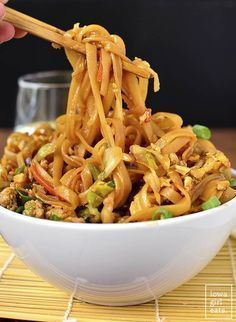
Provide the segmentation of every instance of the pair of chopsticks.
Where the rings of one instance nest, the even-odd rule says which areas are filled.
[[[67,37],[64,37],[65,31],[64,31],[46,23],[8,7],[6,7],[6,11],[5,15],[3,19],[4,20],[12,24],[16,27],[41,38],[57,44],[63,47],[71,49],[79,52],[85,55],[85,47],[83,44],[71,39]],[[151,77],[148,72],[143,69],[135,65],[131,62],[123,61],[123,66],[124,70],[134,73],[139,76],[147,78]]]

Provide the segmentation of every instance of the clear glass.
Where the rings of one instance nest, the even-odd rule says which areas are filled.
[[[15,124],[15,130],[20,131],[26,131],[35,127],[36,124],[47,121],[54,121],[56,117],[64,113],[65,113],[69,88],[71,77],[71,71],[46,71],[33,74],[24,75],[18,79],[18,89]]]

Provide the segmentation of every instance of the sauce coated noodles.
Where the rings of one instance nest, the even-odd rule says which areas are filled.
[[[119,36],[109,34],[107,30],[97,25],[91,25],[80,28],[78,24],[64,36],[70,37],[79,42],[85,53],[79,53],[66,48],[66,54],[73,70],[66,114],[57,118],[54,129],[47,124],[39,126],[33,134],[21,133],[14,133],[9,136],[1,163],[0,174],[0,204],[9,209],[30,216],[46,219],[82,223],[122,223],[152,220],[160,220],[213,208],[235,197],[235,180],[231,178],[229,159],[210,142],[211,133],[207,127],[200,125],[182,127],[183,121],[177,114],[159,112],[153,115],[145,103],[148,89],[149,78],[154,78],[154,91],[159,89],[158,75],[152,70],[147,62],[137,58],[132,61],[126,57],[125,44]],[[127,64],[132,67],[127,70]]]

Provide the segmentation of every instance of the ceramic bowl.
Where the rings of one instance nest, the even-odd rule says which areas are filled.
[[[235,222],[236,214],[236,197],[234,199],[216,208],[202,212],[166,220],[158,221],[123,224],[81,224],[57,222],[27,217],[0,207],[0,232],[5,241],[9,244],[22,261],[33,271],[52,284],[71,293],[76,297],[84,301],[97,304],[118,306],[145,303],[170,291],[190,279],[209,263],[226,241]]]

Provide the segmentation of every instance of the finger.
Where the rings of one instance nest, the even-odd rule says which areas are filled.
[[[14,38],[21,38],[23,37],[28,33],[20,29],[16,28],[15,29],[15,33]]]
[[[0,1],[0,19],[2,19],[5,14],[5,7]]]
[[[10,24],[6,22],[0,22],[0,42],[4,42],[9,40],[13,38],[15,34],[15,30],[13,26]]]
[[[6,4],[8,1],[9,0],[0,0],[1,3]]]

